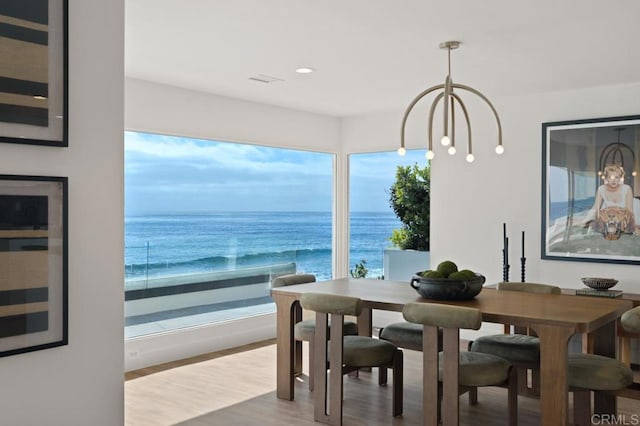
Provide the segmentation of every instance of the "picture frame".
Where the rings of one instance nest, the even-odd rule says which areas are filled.
[[[68,139],[68,0],[23,0],[0,2],[0,55],[3,59],[0,63],[0,142],[67,147]]]
[[[67,206],[68,181],[66,177],[0,175],[0,357],[50,348],[68,344],[68,281],[67,246],[68,224]]]
[[[640,115],[542,123],[542,184],[541,259],[609,263],[640,264]]]

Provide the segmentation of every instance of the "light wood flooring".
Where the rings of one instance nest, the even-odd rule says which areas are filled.
[[[317,425],[313,419],[313,399],[307,387],[306,343],[305,348],[305,374],[296,381],[296,401],[284,401],[275,397],[275,373],[276,353],[275,340],[270,340],[230,350],[223,351],[127,373],[125,379],[125,426],[141,426],[268,425]],[[421,421],[421,353],[404,349],[405,358],[404,375],[404,416],[394,419],[391,415],[391,387],[378,387],[377,372],[360,374],[359,378],[344,377],[344,425],[419,425]],[[480,388],[478,405],[469,407],[466,395],[461,396],[461,425],[488,426],[502,426],[506,424],[506,390],[495,388]],[[531,398],[519,397],[519,426],[539,426],[539,401]],[[640,401],[618,397],[619,419],[617,424],[640,424]]]

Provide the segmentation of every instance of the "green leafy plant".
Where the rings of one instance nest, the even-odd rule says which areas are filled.
[[[364,258],[361,262],[356,264],[354,268],[350,270],[350,273],[353,278],[366,278],[367,275],[369,271],[366,267],[367,262]]]
[[[390,240],[394,246],[403,249],[408,249],[428,251],[430,246],[430,232],[429,228],[430,216],[430,166],[420,167],[416,163],[412,166],[397,166],[396,179],[390,190],[390,205],[396,215],[402,223],[402,228],[393,230]]]

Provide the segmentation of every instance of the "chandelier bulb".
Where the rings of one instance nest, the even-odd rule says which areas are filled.
[[[495,149],[495,152],[499,155],[504,153],[504,147],[501,145],[497,145]]]
[[[637,176],[637,172],[634,170],[633,172],[632,170],[632,175],[633,177]]]
[[[445,135],[445,136],[442,137],[441,141],[441,145],[444,146],[449,146],[451,142],[449,137]]]
[[[435,155],[433,151],[432,150],[428,150],[426,153],[426,157],[428,160],[432,160],[433,159]]]
[[[466,160],[467,162],[471,163],[473,162],[475,158],[473,154],[469,153],[468,155],[467,153]]]
[[[456,151],[456,148],[454,146],[450,146],[448,149],[448,153],[451,155],[455,155]]]
[[[400,147],[397,151],[398,155],[401,156],[405,156],[406,152],[406,149],[404,147]]]

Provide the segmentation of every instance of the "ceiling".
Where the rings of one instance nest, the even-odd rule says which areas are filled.
[[[447,70],[446,51],[438,48],[440,42],[448,40],[462,41],[460,49],[452,51],[452,78],[454,82],[472,86],[490,98],[640,82],[640,0],[540,0],[534,1],[482,0],[125,0],[125,76],[236,98],[335,116],[345,116],[404,109],[416,94],[430,86],[443,83]],[[283,80],[267,84],[248,79],[261,74]],[[294,72],[301,66],[316,68],[316,72],[304,76]]]

